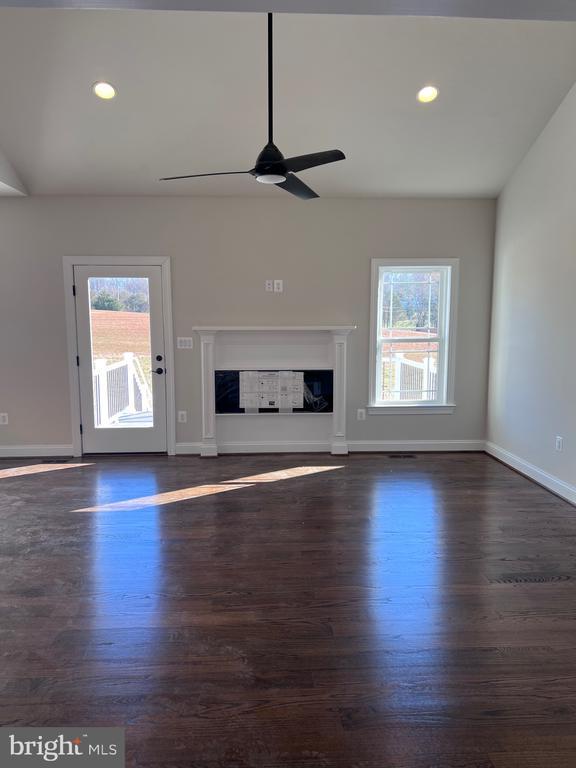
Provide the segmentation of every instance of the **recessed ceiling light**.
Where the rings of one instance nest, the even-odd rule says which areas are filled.
[[[432,85],[429,85],[422,88],[418,93],[417,97],[419,102],[427,104],[434,101],[438,98],[439,92],[438,88]]]
[[[115,97],[116,93],[114,86],[107,82],[99,81],[93,85],[92,89],[95,95],[102,99],[107,100],[111,99]]]

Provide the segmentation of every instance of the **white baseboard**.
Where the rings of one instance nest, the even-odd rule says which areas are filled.
[[[252,442],[240,442],[218,443],[218,453],[222,454],[247,453],[290,453],[313,452],[322,452],[329,453],[331,448],[330,443],[326,443],[313,441],[281,441],[277,442],[257,441]]]
[[[426,440],[411,440],[409,441],[348,441],[348,444],[350,452],[383,452],[387,453],[400,452],[450,452],[473,451],[484,451],[485,445],[485,440],[442,440],[438,441]]]
[[[175,447],[175,451],[176,455],[199,455],[200,453],[202,444],[200,442],[194,443],[176,443]]]
[[[505,464],[511,467],[561,497],[576,505],[576,486],[570,484],[543,470],[512,453],[489,441],[485,443],[485,451]]]
[[[484,451],[485,444],[483,440],[447,440],[443,441],[347,441],[348,452],[410,452],[435,451],[439,452],[478,451]],[[290,453],[313,452],[330,453],[332,447],[330,443],[320,442],[291,441],[273,442],[258,441],[254,442],[218,443],[218,454],[261,453]],[[200,454],[202,443],[177,443],[176,448],[176,454]]]
[[[73,454],[73,445],[50,445],[44,444],[42,445],[0,445],[0,458],[17,458],[50,457],[71,457]]]
[[[217,448],[218,454],[263,453],[290,453],[313,452],[322,452],[329,453],[331,448],[330,443],[316,442],[293,441],[275,442],[258,441],[256,442],[240,442],[218,443]],[[176,454],[201,454],[202,443],[176,443]]]

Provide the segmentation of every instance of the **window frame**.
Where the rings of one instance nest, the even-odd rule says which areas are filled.
[[[456,405],[454,399],[456,331],[459,281],[459,258],[412,258],[386,259],[374,258],[371,265],[370,347],[369,366],[369,399],[368,410],[370,414],[427,413],[448,414],[453,412]],[[381,290],[380,275],[382,269],[392,269],[396,272],[411,272],[424,269],[428,271],[438,270],[446,274],[441,283],[439,302],[439,336],[422,339],[422,343],[439,343],[438,367],[439,377],[439,397],[432,401],[378,401],[376,396],[379,389],[381,370],[379,346],[378,323],[379,310],[381,302]],[[389,340],[395,343],[406,341],[414,342],[413,338],[408,337]]]

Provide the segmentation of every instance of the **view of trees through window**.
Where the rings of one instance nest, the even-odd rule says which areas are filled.
[[[382,336],[385,337],[438,336],[440,272],[396,272],[387,270],[383,273],[382,286]]]
[[[91,278],[91,291],[90,296],[91,308],[96,310],[117,311],[124,311],[144,313],[149,312],[148,284],[147,278],[115,278]]]
[[[439,375],[438,377],[440,307],[443,272],[434,270],[395,271],[393,267],[380,270],[378,339],[380,367],[379,388],[379,401],[435,401],[438,397]]]

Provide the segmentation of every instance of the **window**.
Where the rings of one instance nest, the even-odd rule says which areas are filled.
[[[450,412],[453,405],[453,350],[458,260],[414,260],[403,262],[374,259],[372,271],[372,287],[371,378],[370,406],[381,412],[433,409],[443,412]]]

